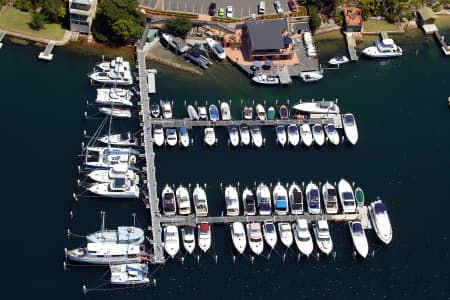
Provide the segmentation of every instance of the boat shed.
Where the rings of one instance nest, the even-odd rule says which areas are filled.
[[[420,27],[424,30],[425,34],[431,34],[436,31],[438,30],[435,24],[434,24],[436,17],[436,16],[430,7],[423,7],[419,9],[418,10],[418,23]]]

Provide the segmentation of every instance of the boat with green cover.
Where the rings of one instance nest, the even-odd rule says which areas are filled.
[[[359,187],[358,186],[355,190],[355,195],[356,201],[358,206],[363,206],[364,204],[364,194],[363,190]]]
[[[276,111],[274,107],[272,106],[270,106],[267,111],[267,116],[268,120],[274,120],[276,115]]]

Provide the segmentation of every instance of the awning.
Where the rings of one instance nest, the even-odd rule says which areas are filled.
[[[270,60],[266,60],[265,62],[265,66],[272,66],[273,62]]]
[[[261,62],[259,61],[253,61],[253,66],[259,68],[261,66]]]

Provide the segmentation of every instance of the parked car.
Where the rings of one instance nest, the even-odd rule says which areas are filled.
[[[216,12],[216,3],[210,3],[209,10],[209,15],[211,16],[215,16]]]
[[[233,17],[233,7],[231,6],[227,6],[226,9],[226,17],[231,18]]]
[[[218,12],[218,16],[223,17],[225,14],[225,10],[222,6],[221,8],[219,8]]]
[[[276,12],[279,13],[283,13],[284,11],[279,0],[275,0],[277,1],[274,1],[274,7]]]
[[[293,12],[297,12],[298,11],[297,4],[296,4],[295,0],[288,0],[288,3],[287,1],[289,9]]]

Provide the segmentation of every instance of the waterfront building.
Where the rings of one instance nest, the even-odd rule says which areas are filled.
[[[91,26],[96,12],[97,0],[69,0],[70,27],[70,30],[82,33],[89,34],[91,33]]]
[[[430,7],[423,7],[417,10],[417,22],[419,26],[423,29],[426,34],[431,34],[436,31],[438,30],[435,24],[434,24],[436,17],[436,16]]]
[[[342,12],[344,16],[344,32],[361,32],[362,24],[362,18],[361,9],[357,7],[353,6],[348,6],[347,4],[342,7]]]

